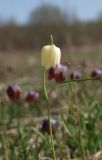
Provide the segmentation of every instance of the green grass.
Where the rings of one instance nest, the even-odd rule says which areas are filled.
[[[43,134],[40,130],[42,126],[42,122],[43,118],[47,116],[47,105],[44,96],[42,82],[42,71],[40,59],[40,54],[35,54],[30,52],[28,53],[23,53],[15,54],[11,53],[5,54],[0,54],[0,72],[1,76],[0,81],[1,82],[0,87],[0,158],[4,160],[47,160],[47,157],[53,159],[52,153],[50,149],[50,140],[48,134]],[[58,127],[54,136],[55,149],[58,160],[65,160],[77,158],[81,159],[81,154],[78,134],[79,130],[77,121],[76,102],[76,96],[73,95],[72,90],[75,94],[74,84],[70,85],[59,86],[53,81],[48,81],[49,102],[51,107],[51,111],[52,117],[58,121]],[[81,133],[85,150],[86,157],[89,157],[95,154],[102,149],[102,81],[93,81],[89,81],[81,82],[76,84],[77,90],[77,95],[78,105],[80,113],[81,129]],[[81,70],[83,72],[84,76],[89,77],[92,69],[102,65],[102,57],[101,53],[73,53],[75,52],[69,53],[66,52],[62,54],[62,62],[65,60],[70,60],[72,64],[73,68]],[[8,98],[5,91],[8,85],[8,84],[16,83],[20,85],[22,89],[22,99],[18,102],[11,102]],[[37,90],[40,94],[40,101],[32,105],[28,105],[25,101],[25,96],[29,90]],[[89,66],[85,68],[81,65],[81,61],[87,61],[89,64]]]

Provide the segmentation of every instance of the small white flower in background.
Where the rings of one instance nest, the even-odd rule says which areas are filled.
[[[53,43],[52,45],[45,45],[42,49],[41,51],[42,65],[45,69],[50,69],[48,68],[59,66],[61,57],[61,52],[60,48],[56,47]]]

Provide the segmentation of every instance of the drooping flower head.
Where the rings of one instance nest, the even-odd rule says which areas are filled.
[[[34,91],[30,91],[29,93],[28,91],[27,97],[26,95],[25,101],[29,104],[35,103],[39,101],[39,93]]]
[[[43,46],[42,51],[41,49],[41,54],[42,66],[46,69],[50,69],[48,68],[59,66],[61,57],[61,52],[60,48],[56,47],[53,43],[53,41],[51,45],[47,45]]]
[[[49,119],[47,118],[46,117],[43,121],[41,130],[43,133],[47,133],[50,134],[50,130]],[[51,118],[51,124],[52,130],[52,134],[55,134],[57,127],[58,124],[56,120]]]
[[[21,96],[21,89],[19,85],[15,84],[9,86],[8,87],[6,91],[6,92],[11,101],[13,101],[20,100]]]
[[[82,73],[79,71],[73,71],[70,76],[71,79],[73,80],[78,79],[82,77]]]
[[[93,70],[91,74],[91,77],[96,79],[97,80],[102,80],[102,68],[97,68]]]

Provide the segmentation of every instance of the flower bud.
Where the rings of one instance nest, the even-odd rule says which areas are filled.
[[[47,45],[42,48],[41,53],[42,62],[42,66],[46,68],[44,69],[50,69],[48,68],[59,66],[61,57],[61,53],[60,48],[56,47],[53,43],[52,45]]]

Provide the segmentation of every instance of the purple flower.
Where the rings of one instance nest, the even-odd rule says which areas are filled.
[[[48,80],[50,80],[54,79],[54,75],[55,77],[54,72],[55,70],[52,66],[48,71]]]
[[[7,94],[11,101],[15,101],[20,99],[21,97],[21,89],[19,85],[15,84],[13,85],[8,86],[8,87],[6,91]]]
[[[41,130],[42,132],[50,134],[50,132],[49,119],[47,118],[46,117],[43,121],[42,127]],[[57,128],[57,124],[56,120],[52,119],[51,119],[52,133],[55,134]]]
[[[48,72],[48,80],[55,79],[56,82],[61,83],[62,83],[66,80],[68,71],[67,67],[64,65],[59,65],[58,67],[54,68],[51,67]]]
[[[91,74],[91,77],[96,79],[97,80],[102,80],[102,68],[97,68],[93,70]]]
[[[73,71],[70,76],[70,77],[72,80],[79,79],[82,77],[82,73],[79,71]]]
[[[34,91],[30,91],[27,95],[25,101],[26,99],[26,102],[30,104],[36,102],[40,101],[39,100],[39,93]]]

